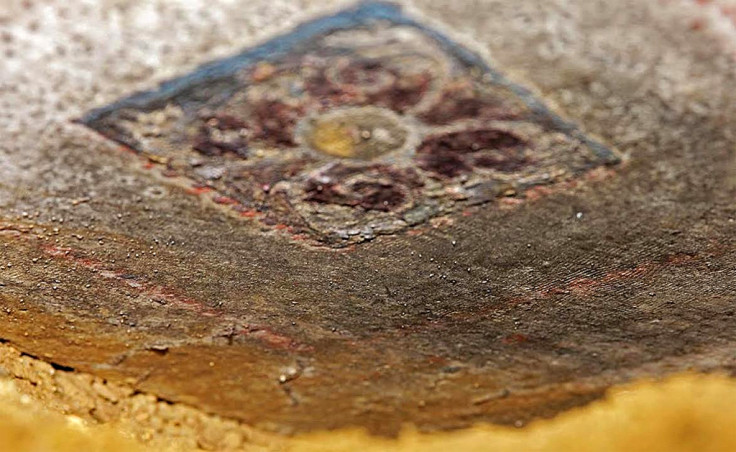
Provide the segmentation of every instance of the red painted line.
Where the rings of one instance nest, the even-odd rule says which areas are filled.
[[[232,198],[227,196],[217,195],[219,196],[215,196],[211,199],[217,204],[224,205],[237,205],[240,203],[239,202]]]
[[[204,186],[194,186],[185,190],[188,194],[197,195],[198,195],[211,192],[214,190],[210,187]]]
[[[240,216],[248,218],[253,218],[257,216],[258,214],[258,212],[253,210],[244,210],[240,212]]]
[[[144,281],[139,278],[130,278],[126,272],[109,269],[107,265],[97,259],[80,256],[71,248],[45,244],[40,247],[49,256],[70,261],[83,267],[95,271],[103,278],[126,286],[144,296],[156,300],[164,301],[166,305],[170,305],[193,312],[203,316],[219,318],[229,323],[242,324],[241,320],[218,311],[195,299],[178,294],[176,289]],[[239,331],[239,333],[259,341],[274,349],[309,351],[312,347],[298,342],[287,336],[278,333],[268,327],[256,325],[248,325]]]

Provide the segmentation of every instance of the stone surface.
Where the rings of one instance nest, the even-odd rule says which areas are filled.
[[[682,369],[733,370],[734,314],[735,125],[733,31],[714,6],[688,2],[586,1],[453,2],[420,0],[406,13],[467,47],[589,137],[623,157],[614,167],[601,166],[549,184],[525,188],[481,203],[422,217],[404,232],[337,249],[295,239],[283,228],[263,227],[200,184],[196,176],[167,173],[157,156],[131,153],[77,121],[89,111],[169,79],[191,73],[200,64],[237,53],[326,13],[323,2],[272,0],[268,2],[112,2],[39,5],[12,1],[0,17],[2,62],[0,177],[0,338],[41,359],[261,428],[286,433],[350,426],[393,435],[407,421],[429,430],[457,427],[484,420],[511,424],[551,414],[597,397],[609,385],[640,376],[659,376]],[[351,150],[341,129],[317,127],[309,143],[331,157]]]

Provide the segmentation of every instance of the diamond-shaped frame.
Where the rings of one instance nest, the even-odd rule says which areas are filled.
[[[295,30],[235,56],[207,64],[189,74],[164,83],[156,90],[141,92],[89,113],[80,122],[166,167],[166,173],[184,176],[200,189],[214,191],[214,201],[228,204],[244,216],[257,218],[263,227],[287,230],[314,243],[338,247],[405,230],[467,206],[488,203],[502,196],[520,196],[532,186],[572,179],[593,168],[619,162],[615,153],[551,111],[526,88],[511,82],[477,55],[437,30],[412,19],[396,4],[368,1],[341,12],[300,25]]]

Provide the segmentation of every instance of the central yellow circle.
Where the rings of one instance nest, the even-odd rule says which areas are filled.
[[[337,157],[346,158],[356,157],[356,143],[350,127],[335,121],[323,121],[314,125],[311,134],[310,144],[317,150],[323,153]]]
[[[304,143],[317,152],[339,158],[370,160],[403,148],[409,139],[409,130],[400,117],[390,111],[375,107],[352,107],[333,110],[308,119],[301,125],[299,133]]]

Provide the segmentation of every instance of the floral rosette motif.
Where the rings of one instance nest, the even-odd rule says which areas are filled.
[[[519,196],[528,187],[571,177],[601,163],[582,140],[559,130],[554,121],[529,106],[519,93],[451,52],[442,43],[416,27],[379,23],[369,26],[330,32],[298,45],[282,55],[252,64],[209,83],[196,84],[171,98],[140,108],[122,108],[95,125],[98,130],[167,166],[167,174],[182,175],[200,186],[212,188],[235,209],[258,217],[265,226],[289,229],[292,233],[305,235],[321,243],[337,246],[367,240],[381,234],[391,234],[456,210],[458,206],[484,203],[501,196]]]

